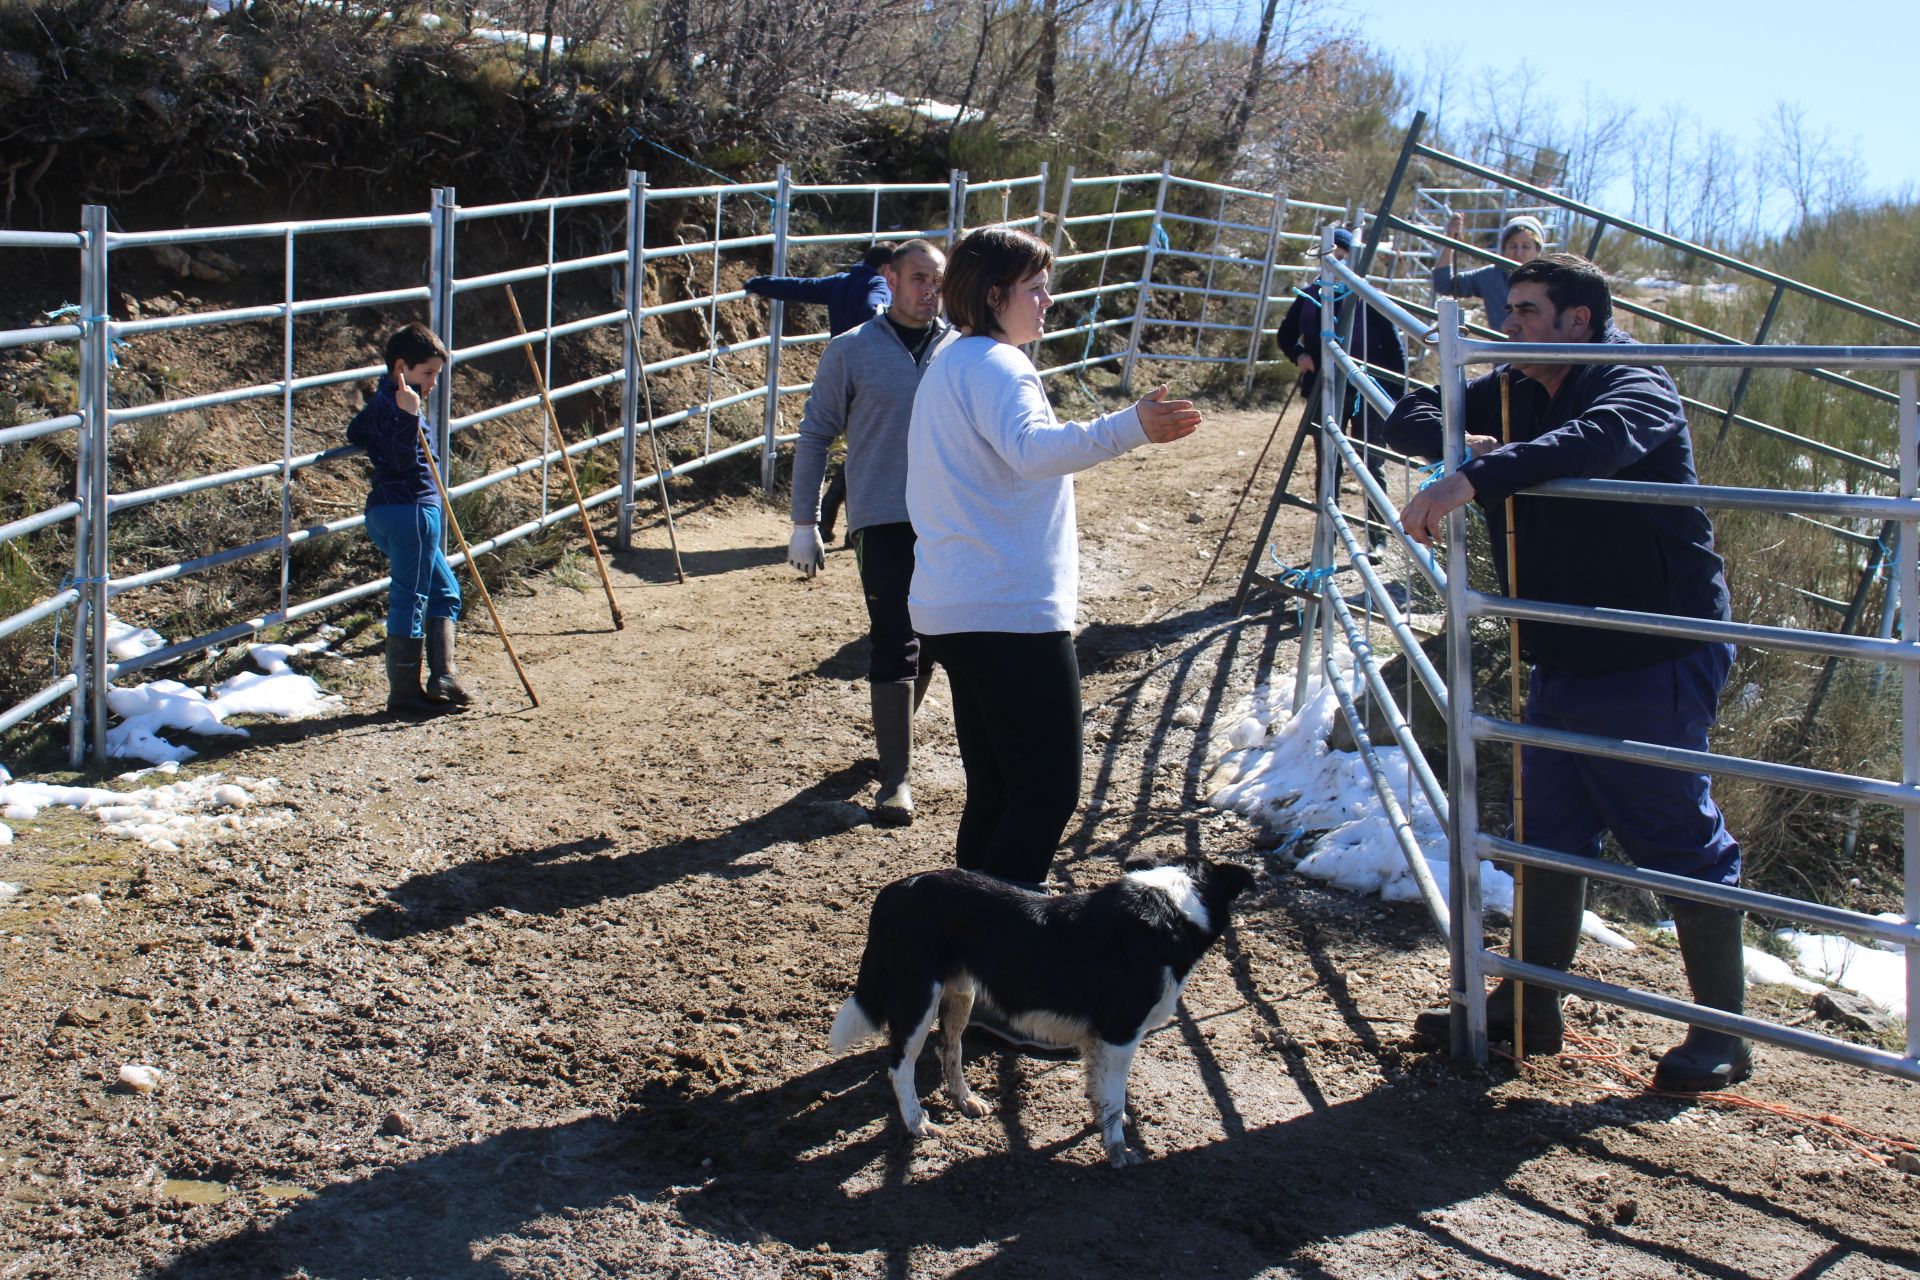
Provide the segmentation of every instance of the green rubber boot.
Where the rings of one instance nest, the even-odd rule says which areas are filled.
[[[1524,875],[1522,960],[1562,971],[1569,967],[1576,951],[1585,908],[1586,878],[1530,866]],[[1530,1055],[1550,1055],[1560,1053],[1565,1042],[1560,992],[1534,984],[1524,985],[1524,1051]],[[1513,983],[1503,979],[1488,997],[1487,1008],[1489,1044],[1511,1044],[1514,1039]],[[1445,1045],[1451,1039],[1450,1008],[1425,1010],[1414,1019],[1415,1032]]]
[[[421,680],[423,642],[421,638],[389,636],[385,646],[385,665],[389,691],[386,709],[391,713],[411,715],[431,712],[438,709],[423,696]]]
[[[1687,975],[1695,1003],[1737,1014],[1744,1011],[1745,976],[1742,914],[1735,909],[1679,899],[1669,899]],[[1751,1049],[1741,1037],[1691,1026],[1680,1044],[1663,1054],[1652,1079],[1656,1090],[1690,1093],[1720,1090],[1750,1077],[1752,1068]]]
[[[912,824],[914,810],[909,778],[912,756],[912,723],[916,700],[914,684],[909,682],[871,684],[871,705],[880,776],[874,812],[875,821],[885,826],[903,826]]]

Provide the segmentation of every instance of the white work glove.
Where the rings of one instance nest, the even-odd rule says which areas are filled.
[[[789,543],[788,563],[809,580],[826,565],[826,549],[815,525],[800,525],[796,524]]]

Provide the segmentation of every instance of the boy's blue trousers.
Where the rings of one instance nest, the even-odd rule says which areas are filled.
[[[366,527],[371,540],[386,554],[390,567],[389,609],[387,619],[389,637],[422,638],[426,618],[459,618],[462,598],[456,578],[441,546],[442,510],[438,505],[391,504],[366,509]]]

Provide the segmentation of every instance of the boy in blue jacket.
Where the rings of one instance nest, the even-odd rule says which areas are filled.
[[[389,560],[390,580],[385,661],[389,690],[388,711],[403,714],[441,710],[468,705],[472,696],[458,682],[454,654],[455,625],[462,605],[459,586],[442,548],[443,511],[430,460],[422,443],[423,403],[445,368],[448,352],[439,338],[423,324],[412,323],[392,334],[384,348],[387,369],[371,401],[354,417],[347,430],[348,441],[364,449],[372,465],[372,480],[365,511],[367,533]],[[424,689],[421,682],[423,648],[429,673]]]

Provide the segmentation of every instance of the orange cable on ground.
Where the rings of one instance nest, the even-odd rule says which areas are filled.
[[[1606,1039],[1568,1030],[1566,1036],[1585,1051],[1557,1055],[1576,1062],[1589,1062],[1616,1073],[1637,1087],[1581,1079],[1537,1057],[1525,1059],[1495,1051],[1531,1073],[1572,1085],[1583,1085],[1618,1097],[1649,1096],[1692,1100],[1731,1111],[1752,1111],[1782,1119],[1820,1133],[1881,1166],[1892,1166],[1900,1153],[1920,1154],[1920,1144],[1871,1132],[1839,1116],[1809,1112],[1782,1104],[1726,1091],[1684,1093],[1654,1089],[1650,1076],[1626,1064],[1627,1053]],[[1868,1142],[1890,1150],[1893,1156],[1874,1150]]]

